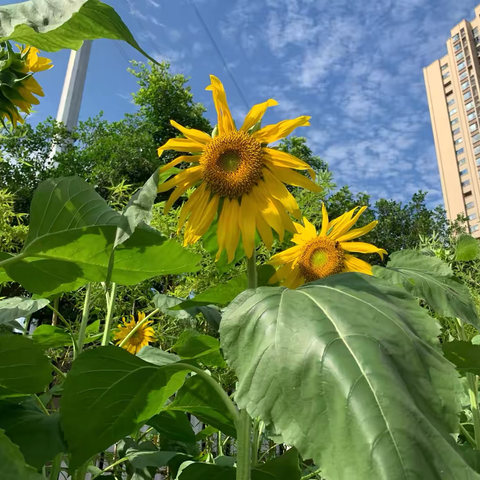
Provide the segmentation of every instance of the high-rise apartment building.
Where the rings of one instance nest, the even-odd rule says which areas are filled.
[[[470,233],[480,239],[480,131],[479,127],[480,109],[479,91],[480,67],[480,4],[475,9],[475,18],[470,21],[463,20],[452,29],[450,38],[446,42],[447,54],[424,69],[424,74],[438,164],[446,210],[449,219],[454,220],[460,212],[468,216]]]

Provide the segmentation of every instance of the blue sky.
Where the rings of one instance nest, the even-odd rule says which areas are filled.
[[[428,190],[430,206],[443,203],[423,79],[423,68],[446,53],[445,43],[454,25],[464,18],[471,20],[477,0],[281,0],[194,0],[250,105],[274,97],[280,105],[270,109],[264,122],[270,123],[302,115],[312,115],[311,127],[297,129],[297,134],[306,136],[312,149],[328,162],[338,185],[348,184],[355,191],[367,191],[375,200],[380,197],[406,201],[419,189]],[[189,76],[195,100],[208,107],[207,115],[214,122],[214,110],[209,92],[204,91],[210,73],[217,75],[224,83],[232,111],[239,124],[247,111],[188,0],[108,0],[116,9],[144,49],[157,59],[169,59],[174,72]],[[102,109],[107,120],[120,120],[124,113],[136,111],[129,94],[136,90],[135,78],[126,71],[129,65],[123,54],[132,59],[142,60],[142,56],[126,44],[107,40],[94,41],[80,119],[95,115]],[[56,67],[37,76],[47,95],[30,121],[34,124],[56,114],[69,52],[49,54]]]

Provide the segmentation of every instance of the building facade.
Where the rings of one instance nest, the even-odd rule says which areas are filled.
[[[470,21],[463,20],[452,29],[450,38],[446,42],[447,54],[424,69],[424,74],[435,146],[444,200],[448,218],[454,221],[459,213],[468,216],[470,233],[476,238],[480,238],[480,131],[479,126],[480,110],[479,89],[480,67],[480,4],[475,9],[475,18]]]

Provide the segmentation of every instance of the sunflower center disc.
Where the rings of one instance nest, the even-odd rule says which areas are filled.
[[[344,250],[337,246],[337,242],[325,237],[317,237],[309,242],[305,245],[299,261],[299,268],[306,281],[309,282],[335,274],[342,272],[344,269]]]
[[[207,145],[199,162],[203,167],[203,178],[212,193],[222,197],[237,198],[250,191],[261,178],[263,169],[262,150],[261,144],[250,136],[242,132],[229,132],[215,138]]]

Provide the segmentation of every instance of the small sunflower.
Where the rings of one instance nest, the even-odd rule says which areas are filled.
[[[122,347],[132,354],[138,353],[143,347],[148,345],[151,342],[155,340],[154,331],[151,326],[152,322],[148,321],[141,325]],[[135,327],[137,323],[132,315],[130,315],[130,322],[126,321],[125,317],[122,318],[123,325],[119,323],[118,328],[119,330],[114,334],[114,340],[118,346]],[[138,323],[145,319],[145,312],[138,312]]]
[[[171,119],[171,124],[187,138],[170,139],[158,149],[160,155],[165,150],[194,153],[193,155],[181,156],[161,168],[161,173],[182,162],[189,162],[195,164],[159,186],[158,193],[175,188],[165,206],[166,213],[175,201],[194,184],[199,186],[183,206],[178,225],[179,230],[186,224],[184,245],[193,244],[208,231],[218,213],[217,237],[218,243],[217,261],[223,250],[227,250],[228,262],[232,261],[241,236],[246,255],[251,258],[255,244],[255,233],[257,229],[266,247],[271,248],[273,240],[272,227],[283,241],[285,229],[294,233],[293,223],[287,211],[299,220],[301,216],[297,202],[284,185],[289,184],[320,192],[320,187],[311,180],[293,170],[307,170],[314,180],[315,174],[308,164],[289,154],[267,146],[268,144],[284,138],[299,126],[308,126],[310,117],[304,116],[259,128],[260,122],[268,107],[278,105],[275,100],[270,99],[253,107],[247,115],[242,126],[237,130],[229,109],[223,85],[217,77],[210,75],[211,84],[207,88],[212,94],[218,117],[218,124],[212,136],[198,130],[185,128]]]
[[[17,123],[23,123],[24,120],[20,114],[19,110],[27,114],[31,113],[32,105],[37,105],[41,102],[33,95],[44,96],[43,90],[32,75],[37,72],[43,71],[52,68],[51,60],[39,56],[39,50],[31,46],[24,47],[17,45],[19,52],[14,52],[10,44],[7,42],[6,47],[0,50],[0,95],[0,120],[8,119],[15,127]]]
[[[358,207],[329,222],[327,210],[323,204],[322,209],[322,228],[318,235],[314,226],[304,217],[304,226],[295,223],[296,233],[291,240],[297,245],[273,256],[268,263],[275,266],[281,266],[270,280],[270,283],[281,282],[282,286],[294,289],[305,283],[339,273],[346,272],[359,272],[372,275],[371,265],[364,261],[345,252],[370,253],[378,253],[382,258],[386,251],[371,244],[362,242],[350,242],[372,230],[378,222],[374,221],[364,227],[350,230],[367,207],[362,207],[357,211]]]

